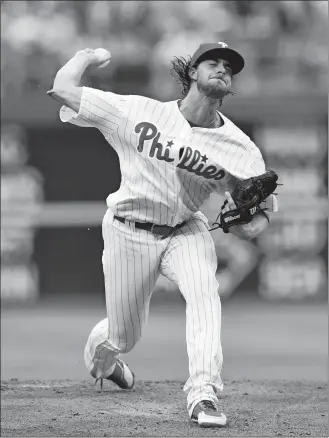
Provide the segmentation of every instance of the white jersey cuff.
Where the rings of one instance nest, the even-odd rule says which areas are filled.
[[[90,125],[86,119],[83,119],[79,116],[80,115],[70,108],[66,106],[62,106],[60,109],[59,115],[60,119],[63,123],[70,123],[80,127],[90,127]]]

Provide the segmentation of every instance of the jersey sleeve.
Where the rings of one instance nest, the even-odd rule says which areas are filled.
[[[100,130],[105,135],[111,135],[118,127],[125,117],[127,105],[128,105],[129,97],[87,87],[82,87],[82,93],[80,107],[78,113],[66,106],[62,106],[60,110],[60,120],[65,123],[70,123],[82,127],[94,127]]]

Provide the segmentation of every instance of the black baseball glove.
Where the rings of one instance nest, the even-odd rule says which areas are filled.
[[[261,208],[261,203],[271,194],[275,191],[278,185],[278,176],[275,171],[270,170],[258,176],[239,181],[231,194],[231,196],[237,208],[228,211],[224,211],[228,201],[226,200],[222,206],[221,211],[216,220],[220,218],[220,222],[214,222],[215,227],[210,230],[211,231],[220,227],[226,233],[228,233],[231,226],[247,224],[250,223],[254,216],[258,214],[263,214],[268,218],[265,212],[266,208]]]

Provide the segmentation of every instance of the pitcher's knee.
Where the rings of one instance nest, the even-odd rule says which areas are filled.
[[[123,353],[127,353],[131,351],[135,345],[135,343],[128,343],[124,345],[120,348],[120,352]]]
[[[100,350],[104,349],[112,351],[119,354],[123,353],[127,353],[131,351],[135,345],[137,341],[134,341],[136,340],[132,338],[120,337],[114,337],[109,334],[107,339],[102,341],[97,347],[98,348],[95,349]]]
[[[126,327],[121,328],[117,328],[114,330],[109,329],[108,319],[106,318],[101,321],[94,327],[89,336],[86,347],[87,353],[88,356],[93,357],[103,350],[115,353],[115,354],[126,353],[132,350],[135,345],[141,337],[141,331],[131,330],[127,330]]]

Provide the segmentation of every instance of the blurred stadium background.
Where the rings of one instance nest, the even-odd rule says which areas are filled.
[[[2,315],[2,373],[4,377],[85,376],[81,359],[84,340],[93,324],[103,317],[105,311],[101,255],[102,249],[101,222],[105,209],[105,197],[119,188],[120,174],[117,156],[97,131],[61,125],[58,115],[59,105],[46,95],[58,70],[76,51],[86,47],[104,47],[112,52],[112,62],[108,68],[85,72],[82,84],[122,94],[140,94],[166,101],[178,98],[181,90],[169,73],[172,56],[189,55],[204,41],[224,41],[244,55],[247,65],[234,84],[236,95],[225,100],[223,111],[254,140],[261,150],[269,168],[276,169],[283,184],[279,191],[280,212],[276,214],[268,231],[256,241],[245,242],[219,231],[214,232],[218,258],[218,279],[224,306],[224,344],[228,349],[228,363],[242,376],[275,376],[273,356],[287,367],[276,376],[314,377],[326,375],[326,315],[328,248],[327,240],[328,218],[327,77],[328,73],[327,32],[328,6],[325,1],[1,1],[1,293]],[[133,356],[143,379],[143,359],[159,358],[153,365],[159,366],[161,351],[172,348],[172,357],[185,353],[182,302],[179,293],[172,284],[160,278],[152,303],[155,308],[148,331]],[[218,214],[218,200],[213,197],[202,207],[211,222]],[[248,374],[241,372],[241,357],[256,352]],[[171,368],[166,367],[154,377],[178,377]],[[265,360],[268,372],[262,374],[255,364],[260,361]],[[176,332],[175,343],[166,331],[169,327]]]

